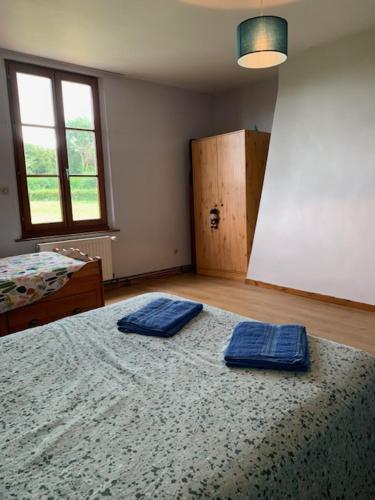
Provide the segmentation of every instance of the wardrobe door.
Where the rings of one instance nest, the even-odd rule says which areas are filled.
[[[219,199],[220,221],[219,225],[220,241],[220,251],[222,262],[222,270],[233,274],[233,277],[243,278],[247,271],[248,265],[247,238],[246,209],[246,165],[245,142],[245,132],[241,131],[217,137],[218,176],[219,182]]]
[[[217,139],[213,137],[192,142],[193,187],[194,191],[194,222],[197,271],[202,273],[206,270],[211,270],[220,269],[220,259],[218,245],[218,230],[210,228],[210,210],[218,206],[218,186],[217,163]]]

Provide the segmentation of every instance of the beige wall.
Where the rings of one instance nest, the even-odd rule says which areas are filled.
[[[212,132],[213,100],[210,96],[130,79],[115,75],[74,67],[78,71],[99,76],[108,204],[111,225],[121,230],[114,246],[114,265],[116,276],[124,276],[188,264],[191,262],[190,249],[190,218],[188,193],[189,159],[189,138],[208,135]],[[0,185],[9,187],[9,195],[0,195],[0,257],[35,251],[35,242],[14,242],[21,235],[10,119],[9,112],[4,57],[43,64],[60,68],[73,69],[68,65],[10,53],[3,51],[0,55]]]
[[[375,29],[320,48],[312,49],[280,67],[279,88],[264,187],[248,276],[254,279],[309,291],[375,304],[375,60],[374,56]]]

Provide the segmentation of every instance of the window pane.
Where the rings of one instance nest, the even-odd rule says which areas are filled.
[[[36,177],[27,179],[30,204],[31,218],[31,223],[36,224],[58,222],[62,221],[62,215],[60,191],[58,178],[50,178]]]
[[[54,117],[51,80],[49,78],[21,73],[17,73],[17,82],[19,97],[20,110],[21,118],[21,122],[26,124],[45,125],[53,126],[55,122]]]
[[[92,100],[92,94],[91,87],[88,85],[66,81],[62,81],[63,104],[64,108],[65,123],[66,127],[90,129],[94,129],[93,109]]]
[[[22,129],[24,148],[26,170],[28,175],[42,174],[57,174],[58,168],[56,149],[56,137],[55,130],[46,128],[32,127],[23,126]]]
[[[70,185],[72,202],[73,220],[77,221],[81,220],[100,219],[100,207],[98,189],[98,183],[97,178],[83,177],[70,177]]]
[[[66,135],[68,154],[68,160],[70,173],[76,175],[92,175],[97,173],[96,159],[96,155],[95,132],[83,131],[67,130]]]

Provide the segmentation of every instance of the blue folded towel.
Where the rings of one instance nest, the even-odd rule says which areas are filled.
[[[257,322],[241,322],[236,326],[234,330],[228,346],[224,354],[224,360],[228,366],[268,368],[274,368],[288,370],[307,370],[309,366],[309,358],[307,338],[305,327],[298,325],[276,325]]]
[[[120,331],[126,333],[137,333],[142,335],[166,337],[172,336],[185,326],[190,320],[200,313],[203,307],[202,304],[186,301],[166,299],[167,298],[158,298],[137,311],[122,318],[117,324]]]

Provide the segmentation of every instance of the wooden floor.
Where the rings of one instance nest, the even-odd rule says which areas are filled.
[[[258,320],[276,323],[300,323],[306,326],[308,333],[358,348],[375,354],[375,314],[347,307],[330,304],[316,300],[290,295],[283,292],[265,289],[230,280],[200,276],[193,274],[188,273],[167,278],[144,281],[135,285],[110,289],[105,291],[106,304],[112,303],[147,292],[156,291],[166,292],[199,301]]]

